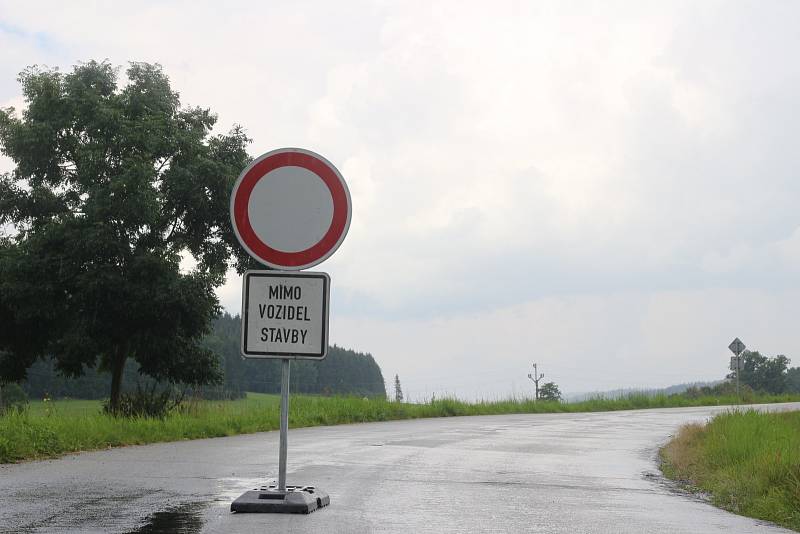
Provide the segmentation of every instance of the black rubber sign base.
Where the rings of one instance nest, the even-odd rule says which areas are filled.
[[[270,486],[245,492],[231,504],[231,511],[239,513],[284,513],[307,514],[315,510],[330,505],[330,499],[328,494],[312,486],[287,486],[285,491],[278,490],[276,486]]]

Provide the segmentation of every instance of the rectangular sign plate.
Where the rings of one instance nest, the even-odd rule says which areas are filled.
[[[244,275],[242,307],[242,353],[245,358],[275,358],[324,359],[327,354],[328,342],[329,295],[330,277],[324,272],[247,271]]]

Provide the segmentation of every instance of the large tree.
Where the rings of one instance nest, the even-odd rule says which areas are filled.
[[[757,351],[745,351],[742,355],[742,368],[740,374],[740,383],[750,386],[753,390],[776,394],[787,392],[787,371],[790,361],[785,355],[780,355],[770,358],[762,355]],[[730,373],[727,378],[735,379],[735,373]]]
[[[142,372],[157,379],[198,384],[213,382],[220,376],[216,356],[198,343],[220,310],[214,291],[232,262],[241,270],[247,262],[231,233],[228,212],[229,194],[236,176],[249,161],[245,148],[248,140],[239,126],[225,135],[211,134],[217,117],[206,108],[183,108],[160,66],[133,62],[126,71],[127,84],[118,85],[118,70],[108,63],[90,61],[65,74],[57,70],[31,67],[18,77],[27,106],[20,114],[13,109],[0,110],[0,148],[16,165],[15,171],[0,176],[0,239],[0,378],[20,380],[37,358],[53,358],[60,372],[68,376],[79,376],[86,367],[98,366],[111,372],[111,408],[117,408],[125,362],[134,358]],[[189,254],[197,265],[189,272],[182,272],[178,263]]]
[[[791,393],[800,393],[800,367],[794,367],[788,369],[786,378],[787,386],[787,391]]]

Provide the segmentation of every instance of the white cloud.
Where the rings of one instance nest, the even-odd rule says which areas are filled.
[[[779,265],[785,265],[796,273],[800,273],[800,225],[795,230],[789,237],[774,244],[777,257],[771,258]]]
[[[459,367],[463,375],[482,376],[501,358],[486,339],[476,343],[471,333],[511,322],[523,333],[530,322],[542,352],[560,355],[554,377],[574,389],[592,389],[589,383],[631,385],[718,376],[717,368],[692,368],[692,357],[730,333],[720,324],[704,338],[695,328],[720,312],[713,300],[743,298],[761,310],[734,321],[738,332],[753,324],[765,347],[775,339],[775,351],[798,350],[787,336],[786,303],[776,295],[798,290],[798,161],[800,65],[789,60],[800,48],[800,36],[793,27],[800,8],[790,3],[752,6],[715,2],[577,4],[493,2],[491,11],[479,2],[365,2],[227,3],[144,2],[134,6],[5,3],[0,35],[0,102],[19,101],[15,73],[32,62],[68,67],[81,59],[106,58],[119,65],[131,59],[162,62],[186,104],[207,106],[219,113],[221,130],[241,122],[254,139],[253,155],[281,146],[303,146],[322,153],[338,166],[350,185],[355,210],[349,237],[324,267],[333,277],[335,340],[374,353],[388,375],[395,367],[415,388],[464,384],[442,372],[439,361]],[[614,370],[607,379],[582,358],[589,350],[584,333],[620,347],[605,355]],[[485,391],[508,391],[528,355],[498,364],[496,384]],[[668,375],[657,339],[664,330],[679,339],[680,357]],[[218,292],[225,308],[238,312],[240,288],[234,277]],[[408,331],[430,347],[437,360],[408,358]],[[515,352],[526,340],[512,338],[498,349]],[[441,383],[423,380],[428,367]]]
[[[405,393],[415,399],[448,393],[470,398],[501,397],[516,389],[517,393],[529,392],[526,375],[532,362],[538,362],[547,379],[556,381],[565,392],[583,392],[624,387],[641,388],[704,380],[717,380],[725,375],[728,355],[727,344],[738,335],[752,348],[770,354],[798,352],[794,307],[800,291],[768,292],[753,290],[712,289],[695,291],[629,292],[594,296],[548,297],[518,305],[431,320],[401,319],[390,321],[365,317],[333,316],[332,333],[334,342],[372,352],[380,358],[386,378],[399,374]]]

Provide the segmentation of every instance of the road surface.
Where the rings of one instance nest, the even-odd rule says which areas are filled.
[[[645,533],[774,533],[790,531],[725,512],[679,491],[659,476],[655,451],[682,423],[705,420],[725,408],[692,408],[598,413],[519,415],[443,418],[289,430],[289,483],[314,485],[329,492],[332,504],[309,515],[231,514],[228,509],[233,498],[277,475],[277,432],[125,448],[71,455],[60,459],[0,467],[0,533],[113,532],[123,533],[198,532],[240,533],[263,532],[320,533],[417,532]],[[798,403],[772,406],[767,409],[800,409]]]

